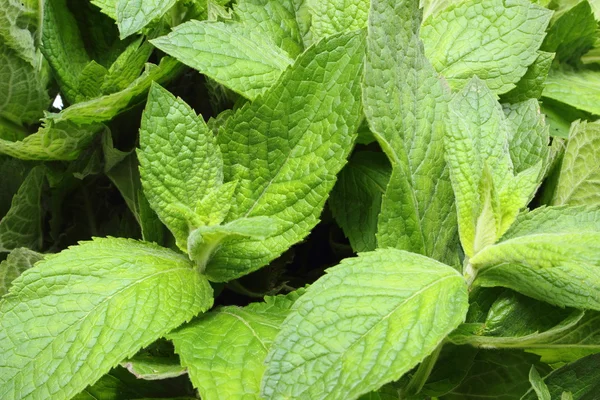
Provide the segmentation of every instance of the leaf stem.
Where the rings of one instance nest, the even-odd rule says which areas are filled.
[[[444,343],[445,342],[441,342],[436,348],[433,352],[422,361],[417,370],[407,385],[406,384],[405,392],[408,397],[414,396],[418,394],[422,389],[430,375],[437,361]]]

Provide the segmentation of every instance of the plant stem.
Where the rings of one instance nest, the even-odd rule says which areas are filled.
[[[445,342],[441,342],[436,348],[429,356],[422,361],[417,370],[409,382],[406,386],[405,391],[409,398],[419,393],[422,389],[430,375],[437,361],[444,343]]]

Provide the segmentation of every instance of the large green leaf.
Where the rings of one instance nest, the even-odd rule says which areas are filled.
[[[274,218],[281,227],[277,235],[265,240],[241,239],[231,242],[217,252],[207,267],[207,274],[213,280],[224,281],[244,275],[265,265],[306,236],[316,224],[327,197],[335,182],[336,176],[346,162],[360,121],[360,83],[364,50],[364,37],[359,32],[329,37],[302,54],[296,62],[264,96],[244,106],[229,118],[217,136],[223,156],[225,181],[239,180],[234,196],[236,200],[229,213],[226,222],[243,217],[267,216]]]
[[[15,51],[18,56],[33,66],[39,65],[39,57],[36,51],[35,36],[35,31],[39,28],[40,7],[43,3],[31,0],[26,1],[10,0],[2,0],[0,3],[0,35],[3,44]]]
[[[529,99],[537,99],[541,97],[544,87],[544,83],[547,77],[554,58],[554,53],[538,51],[538,56],[534,62],[529,66],[526,72],[516,84],[514,88],[501,96],[502,102],[515,103],[525,101]]]
[[[11,283],[15,279],[24,271],[32,267],[34,263],[42,259],[43,255],[27,248],[16,248],[10,252],[5,260],[0,263],[0,297],[7,293]]]
[[[348,238],[354,251],[359,252],[376,250],[377,244],[376,236],[378,218],[381,208],[381,202],[390,178],[391,168],[385,154],[363,151],[354,153],[345,167],[340,173],[338,179],[329,199],[329,205],[333,216]]]
[[[219,148],[213,135],[208,129],[202,118],[198,116],[184,101],[157,85],[153,85],[150,91],[140,130],[140,149],[138,153],[142,183],[146,197],[152,207],[163,222],[172,232],[180,248],[187,251],[187,241],[190,231],[196,227],[190,219],[190,214],[194,216],[197,203],[212,190],[223,183],[223,164]]]
[[[520,292],[528,296],[560,306],[600,310],[600,283],[597,278],[600,268],[600,229],[600,211],[596,208],[576,207],[572,208],[560,207],[538,208],[516,222],[515,226],[498,244],[485,248],[470,260],[471,265],[479,271],[475,282],[482,286],[504,286]]]
[[[600,205],[600,122],[577,121],[572,124],[566,149],[564,155],[557,184],[552,201],[552,205]]]
[[[253,303],[243,308],[232,306],[218,308],[167,336],[172,340],[183,364],[188,367],[190,378],[204,400],[253,399],[259,400],[260,384],[265,367],[264,360],[281,324],[288,314],[291,306],[298,297],[298,293],[294,292],[288,296],[266,297],[264,303]]]
[[[360,254],[358,258],[346,259],[339,265],[328,270],[326,275],[315,282],[293,306],[274,342],[267,358],[267,368],[263,380],[263,394],[266,399],[290,398],[297,399],[352,399],[378,388],[384,384],[398,379],[433,351],[441,342],[465,317],[467,309],[467,287],[465,281],[453,268],[421,255],[394,249],[386,249]]]
[[[119,28],[121,40],[139,31],[153,20],[165,14],[176,2],[176,0],[153,0],[149,1],[135,0],[118,0],[116,4],[116,20]]]
[[[13,198],[11,207],[5,216],[0,219],[0,252],[7,252],[19,247],[27,247],[35,249],[39,249],[42,244],[42,213],[41,196],[45,178],[46,171],[43,166],[39,166],[32,169]]]
[[[312,39],[317,41],[326,36],[342,32],[355,30],[364,28],[367,24],[370,0],[306,0],[311,17],[311,27]]]
[[[261,32],[256,32],[251,27],[238,22],[227,22],[199,21],[193,20],[178,26],[168,35],[151,40],[153,45],[187,65],[197,70],[236,92],[250,99],[254,99],[275,83],[283,70],[291,64],[292,60],[285,51],[280,48]]]
[[[462,88],[475,75],[482,79],[494,93],[500,94],[511,90],[526,72],[528,67],[536,60],[538,49],[545,35],[545,30],[552,15],[551,11],[527,0],[468,0],[459,2],[453,2],[441,12],[431,15],[423,24],[421,36],[425,45],[426,55],[438,72],[445,76],[452,88]]]
[[[575,70],[565,67],[551,69],[545,84],[543,96],[564,103],[581,110],[589,112],[593,114],[600,115],[600,72],[588,69]]]
[[[197,273],[186,257],[155,245],[127,239],[107,238],[82,243],[56,255],[49,256],[15,280],[11,289],[0,305],[0,350],[3,355],[0,371],[0,394],[2,398],[36,399],[41,398],[70,398],[95,381],[124,359],[212,305],[212,290],[206,279]]]
[[[373,0],[369,20],[363,103],[371,130],[392,162],[393,170],[382,203],[378,226],[377,240],[380,247],[393,247],[426,255],[453,265],[456,258],[456,218],[452,200],[452,188],[444,160],[443,139],[445,132],[443,123],[449,97],[449,92],[426,59],[419,38],[420,14],[417,1],[377,1]]]

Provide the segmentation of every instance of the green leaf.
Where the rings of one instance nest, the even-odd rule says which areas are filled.
[[[153,82],[162,83],[170,80],[178,75],[185,68],[174,59],[170,57],[163,57],[160,61],[159,65],[148,63],[145,67],[145,71],[138,78],[122,91],[107,95],[94,99],[72,105],[57,114],[49,114],[48,118],[56,122],[69,121],[79,125],[86,125],[98,122],[102,122],[110,120],[121,112],[129,108],[143,99],[146,93]]]
[[[598,368],[600,361],[600,354],[596,354],[584,358],[553,371],[545,377],[541,382],[546,388],[546,396],[542,398],[534,386],[535,393],[530,389],[520,400],[536,400],[536,393],[539,399],[558,399],[561,395],[563,399],[566,391],[572,393],[571,399],[590,400],[597,396],[600,390],[600,372]]]
[[[0,104],[0,125],[4,125],[3,120],[7,120],[19,129],[22,124],[31,124],[37,122],[49,105],[50,100],[46,90],[46,86],[48,79],[46,72],[39,67],[34,67],[29,63],[21,58],[10,48],[0,41],[0,93],[2,93],[2,100]]]
[[[564,67],[560,68],[551,69],[545,84],[543,96],[567,104],[580,110],[586,111],[600,116],[600,72],[588,69],[574,70]]]
[[[23,272],[31,267],[43,258],[42,254],[33,251],[27,248],[16,248],[10,252],[5,260],[0,263],[0,297],[7,293],[11,283],[15,279]]]
[[[421,361],[438,346],[448,333],[464,320],[467,309],[467,287],[463,278],[452,268],[427,257],[394,249],[387,249],[360,254],[358,258],[346,259],[339,266],[328,269],[326,275],[315,282],[295,304],[277,336],[267,357],[267,369],[263,378],[263,394],[267,399],[282,398],[305,399],[350,399],[378,388],[384,384],[398,379]]]
[[[116,21],[117,18],[116,13],[117,0],[91,0],[91,3],[100,8],[101,12],[108,16],[114,20]]]
[[[82,150],[90,144],[96,135],[103,129],[103,125],[97,124],[86,125],[81,127],[69,121],[64,121],[56,123],[51,119],[44,119],[41,126],[36,133],[30,135],[19,141],[13,141],[0,139],[0,153],[24,160],[41,160],[45,161],[54,160],[76,160]]]
[[[3,398],[70,398],[98,379],[119,362],[212,305],[212,290],[207,280],[196,272],[186,257],[154,245],[127,239],[108,238],[85,242],[52,256],[48,256],[15,280],[9,293],[0,304],[0,351],[5,355],[0,380],[0,393]]]
[[[471,259],[470,263],[479,272],[475,283],[485,287],[498,286],[507,287],[539,300],[563,307],[567,306],[585,309],[600,309],[600,284],[597,278],[600,265],[598,242],[600,238],[599,221],[600,211],[595,208],[576,207],[572,208],[559,207],[539,208],[517,221],[514,228],[498,244],[485,248]]]
[[[264,92],[275,83],[281,74],[292,62],[287,53],[270,40],[249,27],[237,22],[227,22],[197,21],[193,20],[177,26],[169,35],[150,40],[153,45],[187,65],[197,70],[245,97],[252,100]]]
[[[8,211],[10,209],[13,197],[15,195],[32,168],[34,163],[27,162],[3,155],[0,155],[0,176],[3,176],[0,180],[0,218],[4,216]]]
[[[352,247],[355,252],[372,251],[377,247],[376,235],[378,218],[381,208],[382,197],[385,192],[391,173],[391,168],[386,156],[382,153],[363,151],[353,153],[348,163],[340,173],[329,200],[329,205],[334,218],[350,241]]]
[[[296,17],[296,12],[294,6],[294,0],[238,0],[235,8],[236,14],[241,22],[250,30],[259,33],[268,38],[279,47],[287,52],[289,56],[293,59],[301,53],[304,49],[301,33]]]
[[[529,374],[529,380],[531,384],[533,389],[537,395],[538,400],[551,400],[550,392],[549,392],[548,388],[540,376],[537,370],[533,364]]]
[[[565,10],[559,10],[555,12],[546,37],[541,47],[541,50],[556,53],[556,59],[561,62],[577,62],[582,55],[592,48],[596,40],[598,24],[595,19],[591,9],[590,4],[587,0],[579,1],[561,2],[561,5],[570,5],[574,3],[576,4]]]
[[[541,162],[514,176],[509,144],[514,135],[519,141],[522,134],[513,135],[512,126],[507,120],[493,93],[486,87],[484,82],[474,77],[463,90],[455,95],[449,106],[448,134],[445,138],[446,157],[456,201],[460,239],[466,255],[471,257],[486,245],[494,243],[508,228],[517,216],[519,210],[525,206],[539,184]],[[487,217],[481,219],[482,214]]]
[[[516,84],[515,88],[514,88],[501,96],[502,102],[515,103],[521,102],[530,99],[539,99],[541,96],[544,89],[544,83],[547,77],[554,58],[554,53],[538,51],[538,56],[534,62],[529,66],[526,72]]]
[[[311,16],[311,26],[312,40],[317,41],[324,37],[341,32],[357,30],[366,27],[368,17],[370,0],[306,0],[307,5]]]
[[[110,67],[107,74],[104,78],[101,88],[102,93],[109,94],[124,90],[139,76],[144,67],[153,50],[153,46],[147,41],[142,42],[141,38],[132,42],[119,56]]]
[[[192,215],[197,202],[201,200],[212,188],[221,185],[223,180],[222,158],[214,136],[208,129],[202,118],[198,116],[186,103],[154,83],[151,88],[140,128],[140,149],[138,153],[140,164],[140,173],[145,194],[150,204],[159,217],[175,236],[178,246],[183,250],[187,250],[187,241],[189,233],[200,224],[196,224],[180,211],[181,207]]]
[[[24,1],[2,0],[0,3],[0,36],[2,39],[2,44],[12,49],[21,59],[26,61],[32,66],[38,65],[40,61],[39,56],[36,50],[36,41],[35,32],[39,26],[39,20],[40,14],[38,9],[42,3],[35,1]]]
[[[157,380],[163,380],[177,377],[187,373],[187,369],[181,365],[179,358],[175,353],[172,343],[164,339],[160,339],[155,342],[132,357],[121,362],[121,366],[125,368],[137,378],[150,381]]]
[[[101,90],[101,86],[105,76],[108,72],[106,68],[96,62],[93,60],[86,64],[86,65],[80,73],[78,77],[77,88],[79,93],[76,98],[77,103],[78,102],[98,97],[102,94]]]
[[[244,275],[265,265],[306,236],[317,223],[327,197],[335,182],[336,176],[346,162],[360,121],[360,83],[364,50],[364,37],[359,32],[329,37],[302,54],[296,62],[264,96],[244,106],[229,118],[217,137],[223,155],[225,181],[239,180],[234,197],[236,201],[229,212],[226,222],[245,217],[268,216],[278,220],[282,228],[277,235],[265,240],[238,239],[221,248],[210,261],[206,272],[212,281],[226,281]]]
[[[457,387],[458,387],[468,374],[479,351],[478,349],[470,346],[457,346],[450,344],[446,344],[442,349],[439,357],[433,368],[429,377],[422,390],[422,394],[434,397],[438,397],[450,392]],[[394,400],[398,400],[397,396]]]
[[[561,166],[558,181],[552,201],[552,205],[600,205],[600,122],[577,121],[572,124],[567,145]]]
[[[139,31],[147,25],[153,20],[160,17],[168,11],[176,2],[176,0],[153,0],[149,1],[135,0],[117,0],[116,5],[116,20],[119,28],[121,40]]]
[[[516,351],[499,351],[480,351],[477,356],[466,378],[459,386],[443,397],[444,400],[480,400],[484,399],[505,400],[512,400],[520,398],[530,387],[528,376],[531,365],[535,364],[536,368],[544,373],[548,371],[547,367],[538,362],[538,358],[529,354]]]
[[[372,1],[370,16],[363,100],[367,119],[374,135],[392,162],[393,170],[387,189],[382,201],[382,210],[379,217],[377,238],[379,247],[393,247],[426,255],[453,265],[456,258],[456,221],[452,198],[452,188],[444,160],[443,139],[445,132],[443,121],[449,98],[449,92],[426,59],[419,38],[420,14],[417,1]]]
[[[541,44],[552,12],[527,0],[468,0],[452,3],[441,12],[432,15],[422,24],[421,37],[425,45],[426,54],[436,70],[445,77],[452,88],[459,89],[466,85],[473,75],[479,76],[494,93],[501,94],[513,89],[526,72],[528,68],[538,57],[537,51]]]
[[[266,297],[264,302],[251,304],[243,308],[234,306],[220,307],[167,336],[173,342],[183,364],[188,367],[190,378],[204,400],[227,399],[259,399],[260,383],[265,367],[264,360],[281,324],[289,313],[289,309],[298,297],[297,291],[286,296]]]
[[[60,87],[62,96],[71,104],[77,101],[79,94],[79,77],[90,60],[85,48],[84,43],[75,18],[68,8],[65,0],[46,0],[44,7],[41,51],[53,70]]]
[[[34,249],[39,249],[42,244],[42,213],[41,196],[45,178],[46,171],[43,166],[39,166],[32,169],[13,198],[11,207],[7,213],[0,221],[0,252],[7,252],[19,247],[28,247]]]

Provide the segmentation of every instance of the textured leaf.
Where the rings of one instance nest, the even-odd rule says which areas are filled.
[[[537,397],[533,390],[529,390],[520,400],[552,399],[558,399],[564,392],[568,392],[572,393],[572,398],[580,400],[592,400],[597,396],[600,391],[600,370],[597,365],[600,365],[600,354],[586,357],[553,371],[543,379],[543,383],[546,388],[547,393],[546,397],[540,397],[538,392]]]
[[[267,38],[245,25],[235,22],[228,23],[207,21],[202,22],[193,20],[177,26],[169,35],[150,40],[153,45],[187,65],[197,70],[238,93],[252,100],[262,93],[276,82],[282,71],[292,63],[287,53]]]
[[[100,8],[101,12],[110,17],[114,20],[116,21],[117,18],[116,13],[117,0],[91,0],[91,3]]]
[[[423,49],[418,37],[420,22],[419,2],[407,1],[373,1],[370,14],[364,89],[365,114],[373,133],[392,162],[393,170],[387,189],[382,201],[382,210],[379,218],[377,239],[379,247],[393,247],[426,255],[453,265],[456,255],[456,219],[452,201],[452,189],[443,156],[444,119],[449,93],[423,54]]]
[[[500,94],[512,90],[538,56],[536,52],[543,40],[552,12],[527,0],[468,0],[452,3],[442,11],[432,15],[423,23],[421,37],[425,45],[426,55],[437,71],[445,77],[453,88],[463,88],[474,74],[480,77],[494,93]]]
[[[600,265],[598,242],[600,238],[599,221],[600,211],[594,208],[575,207],[570,209],[562,207],[557,209],[551,207],[536,209],[518,221],[499,244],[487,247],[469,261],[480,272],[475,282],[482,286],[504,286],[540,300],[563,307],[568,306],[585,309],[600,309],[600,284],[597,278]]]
[[[600,122],[577,121],[572,124],[567,145],[561,166],[558,181],[552,201],[552,205],[600,205]]]
[[[502,102],[515,103],[525,101],[529,99],[539,99],[541,96],[544,89],[544,83],[547,77],[554,58],[554,53],[538,51],[538,56],[534,62],[529,66],[526,72],[516,84],[516,87],[501,96]]]
[[[494,243],[506,230],[515,219],[519,210],[525,206],[537,187],[540,175],[541,162],[514,177],[509,142],[513,138],[512,125],[507,120],[493,93],[486,87],[484,82],[475,77],[462,91],[456,94],[449,107],[448,134],[445,138],[446,154],[456,201],[460,239],[466,255],[470,257],[487,245]],[[517,140],[521,140],[522,134],[516,134]],[[486,215],[485,219],[479,218]]]
[[[217,187],[223,182],[222,159],[215,138],[201,118],[183,101],[157,85],[153,85],[150,91],[140,130],[140,149],[138,153],[140,164],[140,173],[145,194],[151,206],[163,222],[175,236],[178,246],[186,251],[188,234],[196,227],[180,210],[182,208],[192,214],[197,202],[201,200],[213,187]]]
[[[96,62],[93,60],[88,62],[78,76],[77,89],[79,93],[76,97],[77,102],[83,101],[101,96],[101,86],[105,76],[108,72],[106,68]]]
[[[49,256],[15,280],[9,293],[0,304],[0,349],[3,355],[0,372],[0,393],[3,398],[70,398],[106,373],[117,363],[212,305],[212,290],[205,278],[198,274],[186,258],[169,250],[153,245],[126,239],[108,238],[85,242],[53,256]]]
[[[253,303],[243,308],[234,306],[222,307],[206,314],[168,336],[173,342],[183,364],[188,367],[191,380],[204,400],[229,399],[259,400],[260,383],[265,367],[264,360],[281,324],[289,313],[289,309],[299,294],[294,292],[286,296],[266,297],[264,303]]]
[[[120,38],[123,39],[137,32],[146,26],[153,20],[164,15],[176,2],[176,0],[153,0],[149,1],[135,0],[118,0],[116,3],[116,19],[120,33]]]
[[[183,71],[184,67],[171,57],[163,57],[160,61],[159,65],[150,64],[146,64],[145,71],[133,82],[125,89],[121,91],[84,102],[81,102],[68,107],[57,114],[51,114],[49,118],[57,122],[66,121],[70,121],[80,125],[85,125],[97,122],[102,122],[110,120],[121,112],[127,109],[141,100],[148,90],[152,82],[162,83],[168,81],[176,76]]]
[[[142,39],[140,38],[129,45],[119,56],[110,67],[107,74],[104,78],[101,88],[102,93],[112,93],[124,90],[139,76],[153,50],[153,46],[145,40],[142,44]]]
[[[529,375],[529,380],[531,384],[533,389],[537,395],[538,400],[551,400],[550,393],[546,385],[539,374],[535,367],[532,365]]]
[[[567,104],[580,110],[586,111],[596,115],[600,115],[600,72],[586,69],[576,71],[566,68],[562,68],[551,69],[545,84],[543,96]]]
[[[429,377],[422,390],[422,394],[434,397],[438,397],[450,392],[457,387],[458,387],[468,374],[479,351],[478,349],[470,346],[455,346],[451,344],[445,344],[441,351],[438,359],[433,368]],[[398,400],[397,396],[394,400]]]
[[[0,3],[0,36],[4,45],[12,49],[19,57],[27,62],[32,66],[38,65],[39,59],[35,46],[35,41],[34,34],[39,24],[39,8],[41,3],[34,1],[2,0]]]
[[[366,27],[370,2],[369,0],[306,0],[311,17],[311,26],[312,40],[317,41],[326,36],[335,34],[340,32],[357,30]]]
[[[8,211],[10,209],[13,197],[21,186],[23,182],[34,165],[32,163],[19,160],[8,156],[0,155],[0,176],[3,176],[0,180],[0,218],[4,216]]]
[[[11,208],[7,213],[0,221],[0,252],[7,252],[19,247],[28,247],[34,249],[40,249],[42,242],[42,215],[41,196],[46,172],[44,166],[38,166],[31,170],[16,194],[13,198]]]
[[[11,283],[15,279],[24,271],[32,267],[34,263],[41,260],[44,256],[42,254],[35,252],[27,248],[16,248],[10,252],[5,260],[0,263],[0,297],[7,293]]]
[[[340,226],[350,241],[352,247],[355,252],[372,251],[377,247],[376,237],[378,216],[380,212],[382,197],[387,187],[391,172],[391,167],[385,155],[381,153],[363,151],[354,153],[346,167],[340,173],[338,179],[329,199],[329,206],[336,221]]]
[[[359,83],[361,78],[364,44],[362,34],[351,33],[332,37],[322,41],[302,54],[296,62],[264,96],[244,106],[229,118],[217,137],[223,155],[225,181],[238,180],[235,195],[236,203],[229,212],[226,222],[243,217],[270,216],[277,220],[282,228],[277,235],[265,240],[239,239],[220,249],[207,266],[207,275],[214,281],[224,281],[244,275],[263,266],[306,236],[316,224],[328,194],[350,151],[360,119]]]
[[[5,45],[4,43],[0,42],[0,124],[5,119],[19,126],[23,124],[31,124],[37,121],[50,104],[50,100],[46,91],[47,77],[43,71],[35,68],[26,61],[18,57],[17,53]]]
[[[261,34],[267,37],[280,48],[286,51],[292,59],[301,53],[304,47],[300,30],[296,18],[296,14],[294,6],[294,0],[238,0],[235,9],[239,19],[248,29]]]
[[[158,341],[159,345],[152,345],[147,349],[122,362],[121,365],[125,368],[137,378],[145,380],[162,380],[177,377],[187,373],[187,369],[181,365],[179,358],[172,349],[168,352],[161,351],[164,346],[162,341]],[[170,343],[164,342],[165,345]],[[157,349],[157,351],[152,350]]]
[[[587,0],[575,2],[561,2],[562,5],[576,4],[565,10],[558,10],[555,14],[548,30],[548,33],[541,47],[541,50],[556,53],[556,59],[561,62],[570,61],[577,62],[582,55],[592,48],[596,40],[598,24],[595,19],[591,9],[590,4]]]
[[[547,372],[548,368],[542,364],[538,363],[538,358],[529,354],[515,351],[480,351],[466,378],[459,386],[443,397],[444,400],[481,400],[485,399],[504,400],[512,400],[520,398],[530,387],[528,376],[531,365],[535,364],[537,369],[543,373]]]
[[[263,394],[268,399],[282,398],[305,399],[350,399],[378,388],[384,384],[398,379],[433,351],[451,330],[464,320],[467,309],[467,287],[463,278],[452,268],[427,257],[394,249],[387,249],[361,254],[356,258],[344,260],[339,266],[329,269],[326,275],[309,287],[306,292],[293,306],[274,342],[267,358],[267,369],[263,378]]]

